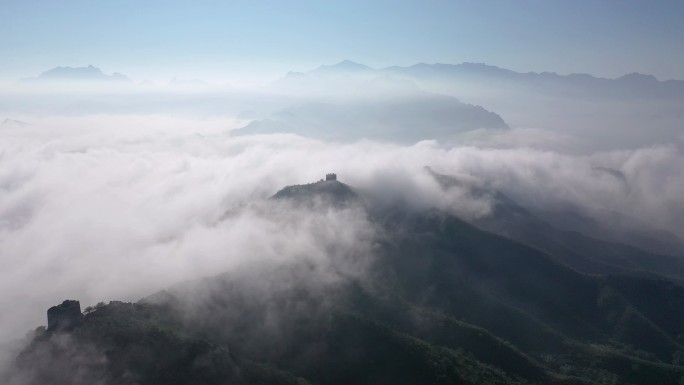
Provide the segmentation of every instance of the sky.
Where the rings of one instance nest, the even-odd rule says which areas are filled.
[[[136,80],[168,81],[170,77],[229,80],[233,77],[267,76],[275,78],[290,70],[302,71],[348,59],[375,67],[440,62],[444,63],[481,62],[523,72],[587,73],[605,77],[616,77],[633,72],[650,73],[661,79],[684,79],[684,2],[664,0],[653,2],[628,0],[556,1],[529,0],[521,1],[487,0],[483,1],[409,0],[293,0],[289,1],[239,0],[210,1],[150,0],[0,0],[0,79],[9,80],[32,76],[56,66],[74,66],[95,65],[107,73],[121,72]]]

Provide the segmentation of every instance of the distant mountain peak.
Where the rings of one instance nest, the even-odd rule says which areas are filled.
[[[44,72],[33,78],[23,79],[29,81],[53,81],[55,80],[62,81],[130,81],[130,79],[121,73],[115,72],[111,75],[104,74],[101,69],[92,65],[86,65],[88,66],[80,67],[58,66]]]
[[[363,64],[357,63],[350,60],[344,60],[336,64],[330,65],[323,65],[311,72],[343,72],[358,72],[373,71],[375,70]]]
[[[485,68],[490,68],[501,69],[500,67],[492,65],[487,64],[483,62],[464,62],[460,64],[460,66],[465,67]]]
[[[647,83],[658,82],[658,81],[655,76],[647,74],[637,73],[639,72],[633,72],[635,73],[631,73],[621,76],[623,77],[621,77],[617,79],[623,81],[636,82],[645,82]]]
[[[350,60],[347,59],[342,61],[335,65],[335,66],[340,67],[357,68],[361,68],[365,69],[369,68],[368,66],[358,63],[354,62]]]
[[[46,71],[40,74],[37,78],[47,78],[64,77],[68,77],[76,75],[86,75],[84,74],[99,76],[107,76],[99,68],[89,65],[85,67],[79,67],[59,66]]]
[[[351,202],[356,201],[359,197],[355,191],[349,186],[337,180],[337,175],[334,173],[327,173],[325,178],[313,183],[287,186],[276,193],[272,198],[275,199],[283,199],[292,200],[298,203],[312,203],[317,200],[336,205],[345,205]]]

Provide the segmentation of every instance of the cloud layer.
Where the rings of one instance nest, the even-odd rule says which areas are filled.
[[[474,183],[499,188],[524,204],[545,207],[567,204],[612,210],[684,236],[684,154],[679,144],[581,155],[567,155],[556,135],[534,130],[505,133],[516,141],[485,135],[463,139],[463,145],[448,148],[428,141],[405,146],[369,141],[342,144],[318,141],[291,135],[230,136],[230,130],[241,123],[231,119],[192,121],[162,116],[96,115],[77,117],[18,117],[29,124],[0,128],[0,251],[3,267],[0,273],[0,340],[7,340],[45,322],[45,308],[68,298],[80,299],[83,306],[114,299],[133,300],[183,280],[220,273],[248,261],[274,260],[304,256],[325,262],[333,250],[351,250],[371,244],[374,231],[362,213],[352,210],[338,214],[305,215],[264,201],[285,185],[314,182],[333,170],[340,180],[384,201],[402,202],[414,208],[438,207],[469,219],[489,213],[489,201],[458,188],[443,190],[424,169],[424,165]]]

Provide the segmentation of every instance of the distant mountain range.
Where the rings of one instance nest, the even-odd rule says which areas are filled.
[[[328,140],[348,141],[363,138],[409,143],[425,139],[449,141],[464,132],[480,129],[531,128],[559,133],[579,140],[563,142],[569,151],[584,152],[635,148],[678,141],[681,135],[681,123],[684,119],[684,80],[659,81],[653,76],[633,73],[612,80],[584,74],[522,73],[480,63],[444,64],[419,64],[403,67],[398,66],[376,69],[349,60],[333,65],[324,65],[307,72],[290,72],[262,92],[219,92],[203,95],[201,91],[210,89],[194,81],[171,81],[179,89],[192,88],[200,92],[191,98],[187,94],[167,92],[160,100],[159,95],[151,96],[152,87],[129,87],[132,83],[122,74],[107,75],[94,66],[76,68],[57,67],[21,84],[74,85],[73,90],[106,92],[109,85],[130,91],[131,97],[121,97],[120,93],[103,94],[96,100],[83,100],[81,94],[37,95],[20,98],[7,93],[0,95],[0,109],[9,113],[58,112],[82,113],[194,111],[211,116],[249,116],[254,121],[233,134],[287,132]]]
[[[443,64],[418,64],[404,67],[398,66],[377,69],[347,60],[334,65],[324,65],[307,72],[290,72],[273,84],[273,89],[284,95],[313,95],[321,99],[339,97],[363,98],[366,94],[375,95],[378,100],[414,93],[411,89],[438,95],[453,97],[497,114],[511,127],[542,129],[580,138],[571,151],[590,152],[617,148],[624,149],[677,141],[681,134],[681,123],[684,118],[684,81],[676,80],[660,81],[650,75],[633,73],[614,79],[600,78],[585,74],[561,75],[549,72],[535,73],[522,73],[481,63]],[[463,119],[454,116],[453,122],[471,122],[448,130],[440,130],[441,138],[475,128],[493,128],[492,121]],[[374,91],[368,91],[368,85],[380,81],[385,84]],[[421,128],[434,123],[427,118]],[[280,124],[280,131],[284,130],[286,125]],[[275,117],[267,117],[272,120],[282,120]]]
[[[532,72],[522,73],[482,63],[445,64],[441,63],[430,64],[420,63],[409,66],[394,66],[377,69],[348,60],[335,64],[321,66],[305,73],[290,72],[276,83],[281,84],[302,85],[309,77],[348,77],[352,76],[370,78],[386,75],[415,80],[422,82],[434,80],[464,80],[485,82],[510,83],[540,88],[551,87],[565,87],[576,92],[599,92],[605,95],[625,97],[630,95],[631,90],[633,96],[666,97],[684,97],[684,80],[670,80],[660,81],[652,75],[637,73],[632,73],[613,79],[596,77],[588,74],[576,74],[562,75],[552,72]],[[108,75],[104,73],[97,67],[90,65],[83,67],[59,66],[46,71],[35,77],[23,79],[22,82],[39,80],[100,81],[131,81],[128,77],[118,72]],[[207,84],[198,80],[179,80],[175,78],[170,83],[197,84]]]
[[[276,112],[265,118],[254,120],[235,134],[280,133],[292,133],[326,140],[349,141],[363,138],[404,143],[414,143],[421,140],[431,139],[448,142],[461,132],[479,129],[508,129],[508,125],[501,116],[480,106],[464,103],[455,97],[427,91],[414,80],[383,73],[360,64],[346,61],[336,65],[324,66],[305,74],[291,73],[273,85],[276,90],[299,98],[299,103]]]
[[[133,81],[125,75],[115,72],[110,75],[104,73],[100,68],[90,65],[83,67],[74,67],[62,66],[56,67],[42,73],[35,77],[23,79],[19,82],[27,84],[59,82],[64,83],[91,83],[114,84],[133,84]],[[209,85],[205,82],[197,79],[182,79],[174,77],[169,82],[169,86],[180,87],[201,87]],[[147,86],[154,85],[154,83],[148,80],[140,83],[140,85]]]
[[[21,81],[25,83],[48,82],[52,82],[56,81],[63,82],[122,82],[126,83],[131,81],[130,79],[121,73],[115,72],[111,75],[108,75],[102,72],[99,68],[90,65],[86,67],[56,67],[42,73],[36,77],[24,79]]]
[[[421,63],[406,67],[398,66],[376,69],[346,60],[334,65],[324,65],[305,73],[289,73],[278,82],[282,84],[292,84],[301,83],[310,77],[334,77],[338,76],[355,77],[371,77],[383,75],[389,75],[411,79],[421,82],[473,82],[497,85],[503,87],[514,85],[534,88],[546,92],[553,90],[562,90],[578,95],[627,98],[636,97],[684,98],[684,80],[672,80],[660,81],[650,74],[631,73],[615,79],[601,78],[586,74],[577,74],[561,75],[551,72],[534,73],[536,72],[521,73],[506,69],[481,63],[444,64],[440,63],[432,64]]]

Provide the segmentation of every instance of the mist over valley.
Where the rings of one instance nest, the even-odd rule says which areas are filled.
[[[607,14],[596,5],[545,5],[536,19],[511,6],[393,4],[381,20],[378,5],[293,5],[277,14],[262,4],[183,6],[174,2],[166,11],[124,1],[120,9],[98,4],[112,16],[71,19],[79,12],[73,5],[29,11],[21,5],[0,5],[13,16],[41,13],[30,25],[54,27],[44,43],[14,20],[0,28],[7,62],[0,67],[0,381],[9,385],[367,384],[682,384],[684,373],[684,79],[677,68],[680,27],[669,18],[677,6],[637,11],[634,4],[617,7],[613,29],[593,17]],[[633,51],[608,42],[617,31],[630,37],[636,51],[653,53],[652,61],[617,59]],[[658,14],[660,23],[635,39],[632,21]],[[605,33],[601,39],[565,22],[560,10]],[[94,35],[67,40],[86,22]],[[527,45],[527,39],[545,48],[544,55]],[[482,45],[458,37],[480,36]],[[492,33],[507,26],[519,33]],[[140,10],[143,20],[123,8]],[[475,29],[473,19],[490,26]],[[43,47],[40,55],[25,47]]]

